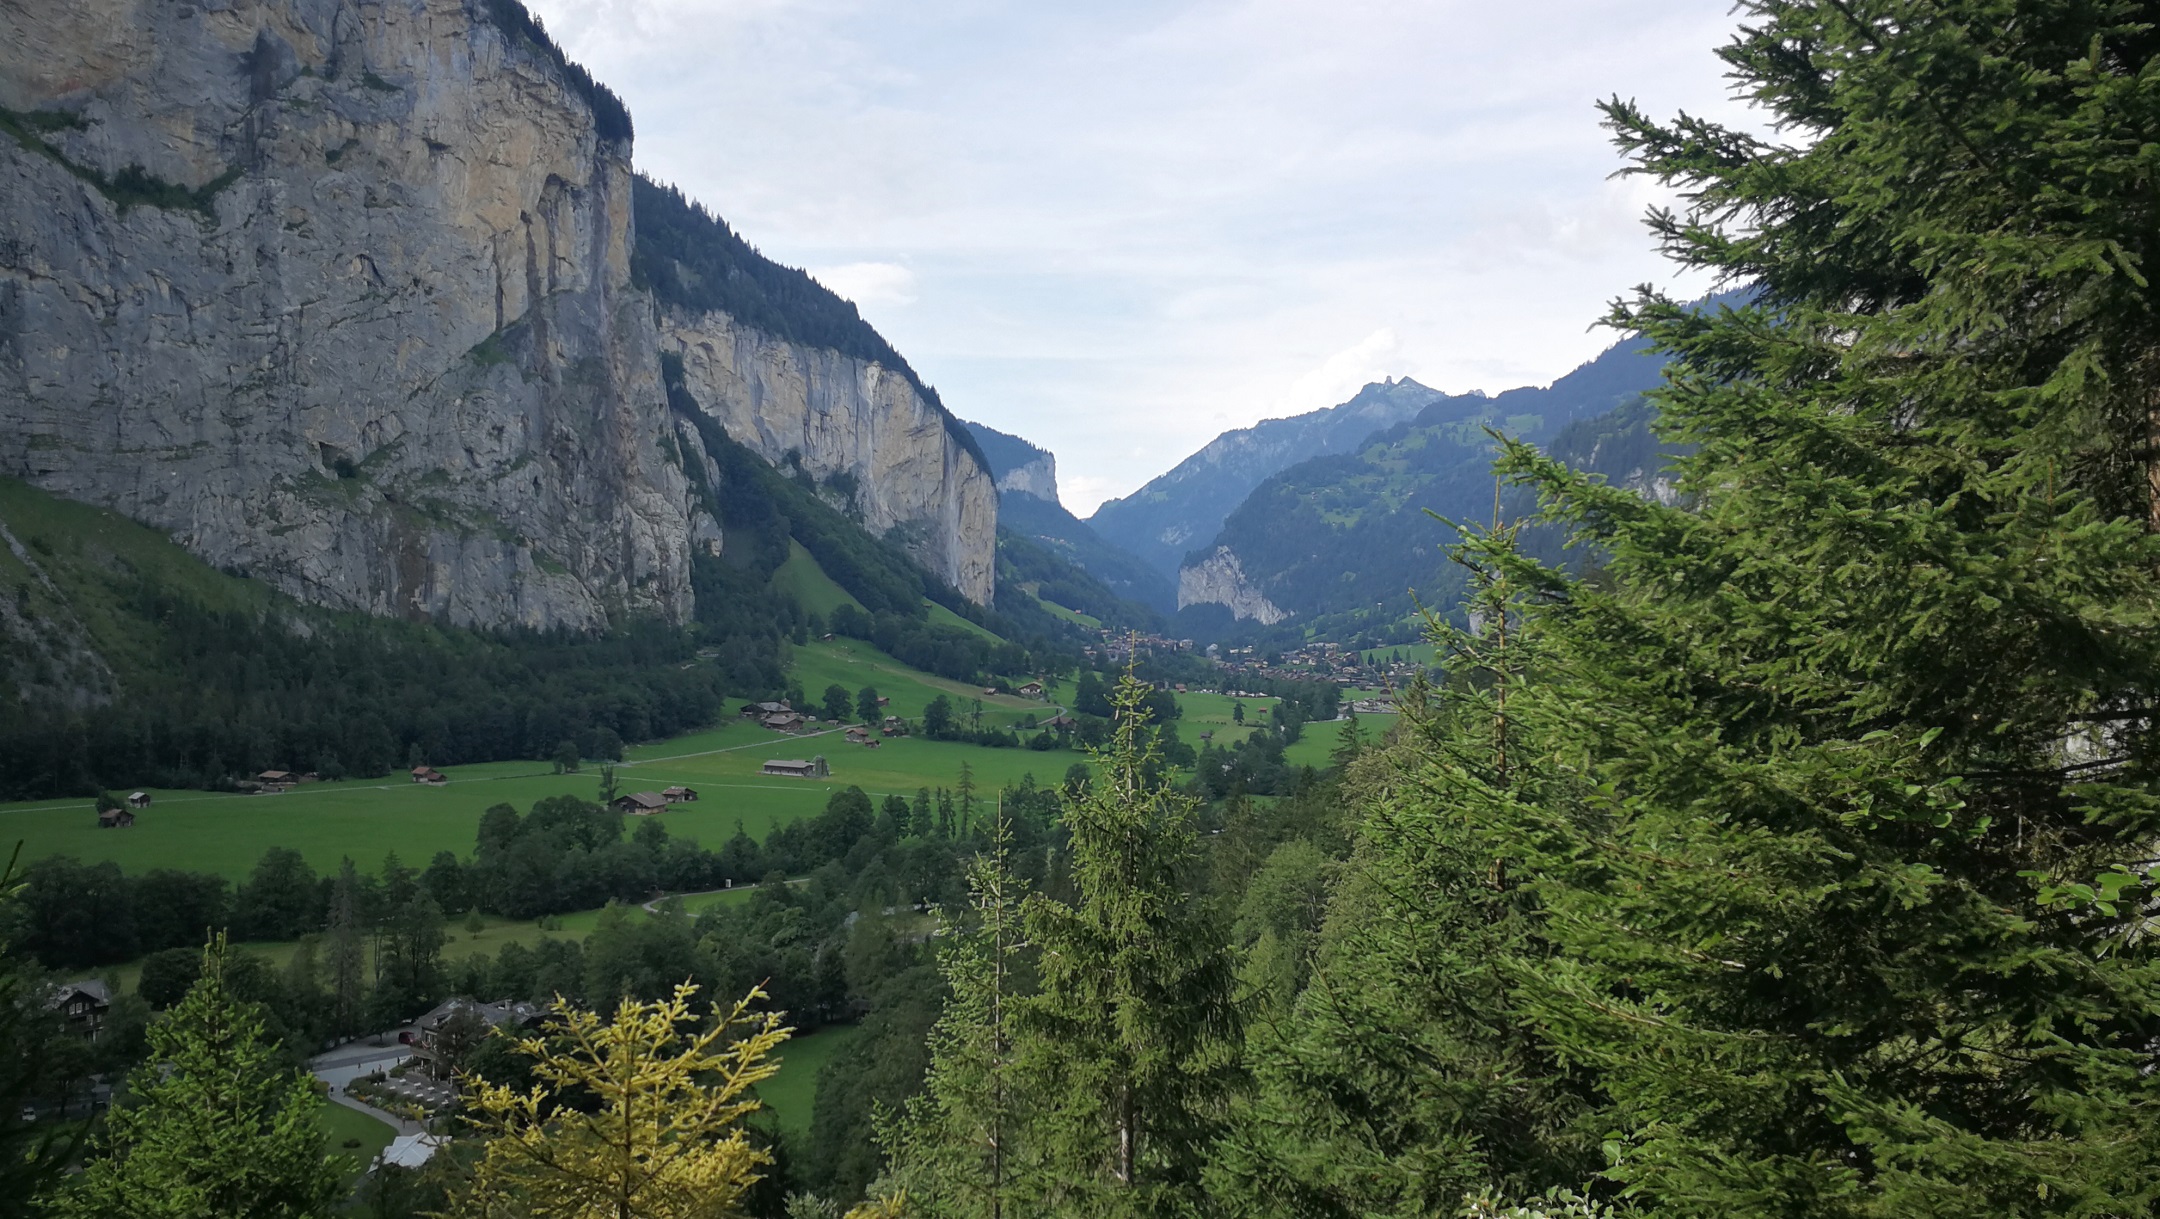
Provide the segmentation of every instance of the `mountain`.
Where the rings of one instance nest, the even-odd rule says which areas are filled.
[[[1174,581],[1186,551],[1214,536],[1227,516],[1267,477],[1307,458],[1348,451],[1373,433],[1409,419],[1446,395],[1405,378],[1368,384],[1351,400],[1336,406],[1225,433],[1130,496],[1104,502],[1087,521],[1101,539],[1133,553]]]
[[[1088,524],[1075,517],[1057,501],[1055,455],[1021,438],[972,422],[966,424],[987,459],[999,490],[1000,533],[1018,536],[1080,570],[1114,596],[1146,608],[1140,618],[1172,614],[1176,609],[1174,584],[1168,577],[1128,551],[1104,541]],[[1066,607],[1103,617],[1081,606],[1061,601]],[[1152,625],[1135,619],[1131,625]]]
[[[0,36],[0,474],[149,524],[216,568],[251,575],[308,604],[459,624],[591,630],[648,616],[682,623],[698,615],[699,563],[728,549],[712,482],[732,466],[706,444],[702,417],[768,465],[800,475],[845,518],[978,606],[994,599],[997,495],[981,452],[932,391],[848,305],[801,272],[771,263],[709,213],[633,170],[631,117],[614,96],[566,58],[516,0],[423,0],[393,6],[238,0],[206,5],[85,3],[7,5]]]
[[[1346,638],[1377,631],[1376,641],[1405,633],[1419,606],[1444,610],[1460,596],[1460,576],[1439,553],[1454,531],[1428,513],[1456,519],[1488,520],[1496,507],[1491,428],[1551,447],[1565,440],[1564,458],[1640,487],[1654,488],[1660,467],[1641,394],[1658,383],[1662,364],[1634,340],[1616,346],[1547,387],[1512,390],[1494,397],[1441,397],[1409,420],[1369,436],[1353,451],[1301,461],[1264,480],[1226,519],[1211,543],[1188,554],[1179,574],[1180,629],[1203,634],[1297,622],[1301,629]],[[1503,511],[1519,511],[1521,504],[1500,502]]]

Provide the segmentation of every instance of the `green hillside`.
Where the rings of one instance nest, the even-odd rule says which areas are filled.
[[[1319,636],[1366,646],[1415,640],[1419,607],[1447,611],[1461,599],[1464,578],[1441,554],[1456,535],[1444,519],[1490,521],[1496,506],[1509,515],[1521,509],[1520,497],[1502,496],[1490,466],[1497,452],[1494,431],[1545,444],[1571,427],[1626,407],[1659,380],[1661,364],[1643,355],[1640,344],[1622,344],[1546,388],[1517,390],[1494,397],[1442,397],[1412,420],[1372,435],[1355,451],[1303,461],[1263,481],[1227,519],[1213,543],[1187,555],[1188,565],[1226,546],[1235,554],[1248,582],[1293,618],[1272,632],[1236,622],[1219,606],[1195,606],[1180,613],[1180,629],[1197,637],[1264,637],[1289,643]]]

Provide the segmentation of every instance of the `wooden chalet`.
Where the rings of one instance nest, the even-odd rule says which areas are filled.
[[[661,793],[662,797],[669,803],[696,802],[699,798],[698,792],[693,788],[680,785],[666,787]]]
[[[1042,697],[1044,690],[1042,683],[1037,681],[1031,681],[1017,687],[1017,694],[1028,697]]]
[[[422,765],[413,768],[411,772],[412,781],[416,783],[438,786],[445,785],[448,781],[448,777],[428,765]]]
[[[136,814],[127,808],[104,809],[97,814],[97,821],[99,828],[125,828],[136,824]]]
[[[150,808],[153,798],[145,791],[135,791],[126,797],[125,803],[131,808],[138,810]]]
[[[654,792],[639,792],[618,796],[612,803],[611,807],[620,814],[642,816],[664,811],[670,802],[664,795]]]
[[[92,979],[61,984],[50,1001],[50,1006],[61,1013],[69,1031],[85,1038],[95,1038],[101,1033],[104,1021],[111,1005],[111,993],[103,981]]]

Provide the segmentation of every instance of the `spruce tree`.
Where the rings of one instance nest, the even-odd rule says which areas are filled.
[[[931,1062],[922,1088],[883,1136],[891,1162],[886,1185],[899,1191],[923,1219],[1016,1219],[1029,1213],[1027,1200],[1044,1194],[1036,1154],[1027,1137],[1028,1089],[1017,1068],[1017,1013],[1023,992],[1021,904],[1025,892],[1009,868],[1010,826],[1000,806],[992,826],[988,851],[974,860],[969,869],[970,905],[966,920],[947,941],[939,966],[950,995],[930,1035]]]
[[[1191,894],[1196,846],[1192,801],[1147,777],[1159,768],[1153,734],[1146,730],[1148,689],[1127,675],[1112,694],[1116,726],[1090,785],[1067,803],[1073,903],[1037,894],[1026,903],[1024,926],[1039,952],[1040,990],[1023,1008],[1023,1027],[1046,1194],[1032,1205],[1036,1214],[1180,1215],[1202,1210],[1201,1171],[1236,1082],[1238,1019],[1232,999],[1233,969],[1211,911]]]
[[[2160,817],[2151,729],[2160,687],[2160,324],[2151,279],[2160,226],[2149,151],[2160,144],[2159,43],[2146,5],[2100,0],[1756,0],[1725,57],[1741,87],[1783,127],[1772,139],[1685,117],[1663,125],[1616,101],[1606,114],[1637,168],[1681,190],[1687,210],[1652,220],[1672,256],[1750,289],[1745,301],[1692,310],[1648,292],[1613,315],[1674,358],[1660,401],[1665,439],[1693,450],[1677,463],[1683,506],[1651,504],[1512,445],[1506,466],[1608,560],[1598,581],[1554,582],[1539,613],[1553,662],[1525,695],[1555,708],[1549,752],[1589,779],[1586,816],[1526,809],[1505,850],[1522,859],[1547,951],[1515,969],[1515,994],[1555,1054],[1596,1081],[1607,1179],[1652,1214],[1836,1216],[2145,1214],[2160,1194],[2160,1078],[2149,1070],[2160,1021],[2160,975],[2145,926]]]
[[[129,1079],[130,1100],[113,1111],[91,1159],[51,1206],[60,1219],[99,1219],[122,1215],[166,1219],[292,1219],[330,1214],[341,1189],[341,1173],[327,1155],[317,1113],[322,1103],[306,1074],[282,1066],[276,1048],[263,1041],[261,1016],[228,987],[226,942],[221,934],[205,950],[201,976],[180,1003],[149,1026],[150,1055]]]
[[[1470,532],[1452,555],[1469,576],[1471,631],[1430,623],[1449,682],[1434,692],[1418,677],[1399,697],[1405,715],[1394,744],[1370,753],[1354,772],[1345,794],[1365,815],[1343,882],[1332,896],[1313,976],[1290,1014],[1253,1022],[1249,1050],[1256,1082],[1210,1166],[1211,1190],[1237,1213],[1341,1217],[1446,1215],[1486,1187],[1517,1197],[1585,1181],[1601,1167],[1590,1094],[1539,1039],[1516,994],[1519,973],[1533,971],[1542,951],[1513,833],[1581,812],[1579,783],[1550,751],[1561,724],[1552,701],[1525,697],[1545,651],[1534,621],[1525,623],[1521,603],[1547,581],[1517,558],[1512,526]]]

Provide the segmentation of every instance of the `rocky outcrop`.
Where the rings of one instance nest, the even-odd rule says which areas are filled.
[[[595,626],[623,613],[688,613],[689,487],[658,441],[669,431],[649,299],[628,286],[629,146],[599,138],[592,109],[551,59],[460,0],[368,4],[277,0],[144,4],[138,0],[0,1],[0,103],[10,111],[0,163],[0,469],[65,496],[111,506],[162,529],[209,562],[258,576],[311,602],[466,623]]]
[[[851,474],[865,525],[899,540],[974,600],[988,601],[993,577],[995,494],[988,477],[905,380],[861,361],[771,340],[718,314],[666,317],[631,277],[634,219],[627,117],[511,9],[487,0],[69,0],[0,0],[0,469],[68,498],[109,506],[163,530],[199,556],[319,604],[469,624],[591,628],[645,613],[681,620],[692,611],[691,555],[719,537],[680,468],[658,352],[728,349],[700,363],[726,430],[775,461],[793,450],[814,474]]]
[[[1238,620],[1252,619],[1270,627],[1290,615],[1275,605],[1247,580],[1237,555],[1227,547],[1219,547],[1198,563],[1185,566],[1179,571],[1178,606],[1180,610],[1196,605],[1214,604],[1226,606]]]
[[[852,500],[851,507],[868,530],[896,540],[916,559],[977,604],[988,604],[994,590],[997,486],[947,426],[944,417],[903,375],[862,359],[777,339],[720,313],[663,308],[658,322],[663,350],[681,356],[685,387],[697,404],[735,440],[776,464],[797,463],[825,489]]]
[[[999,474],[995,485],[998,491],[1032,495],[1049,503],[1059,503],[1054,455],[1044,453],[1040,458]]]

